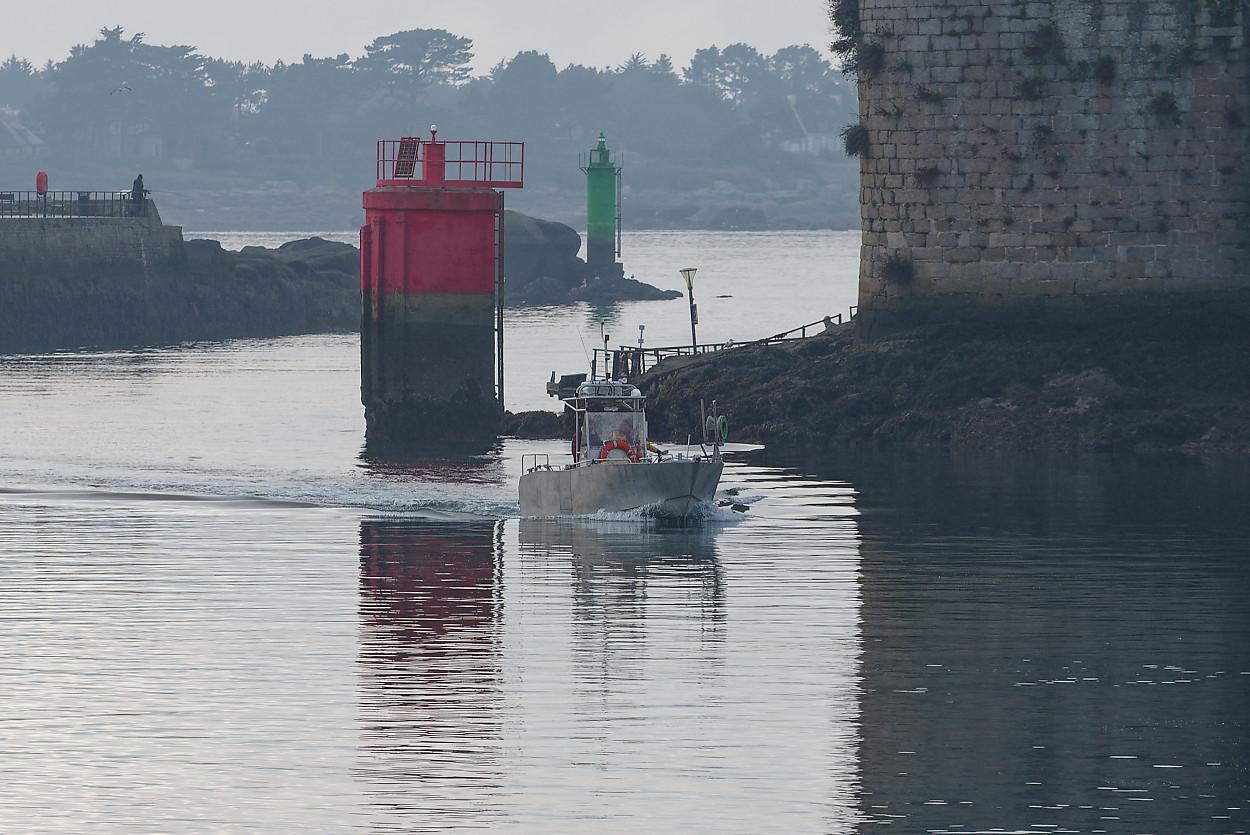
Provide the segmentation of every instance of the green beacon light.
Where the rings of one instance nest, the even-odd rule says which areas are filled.
[[[618,263],[621,252],[621,169],[607,145],[606,135],[600,131],[596,145],[581,161],[581,169],[587,177],[587,265],[600,277],[623,276],[623,267]]]

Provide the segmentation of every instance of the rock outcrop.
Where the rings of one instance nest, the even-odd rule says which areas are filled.
[[[501,435],[525,439],[551,439],[571,437],[573,432],[571,416],[568,412],[561,413],[540,410],[515,413],[505,411],[501,425]]]
[[[1250,452],[1250,346],[1244,338],[1246,323],[1235,316],[1210,316],[1190,321],[1181,316],[1165,327],[1118,327],[1021,332],[954,325],[912,331],[868,342],[856,337],[853,325],[809,339],[764,347],[746,346],[652,370],[638,382],[649,398],[648,421],[656,438],[682,438],[698,429],[699,400],[713,401],[729,416],[733,440],[764,443],[775,449],[811,456],[859,446],[1207,452],[1222,451]]]
[[[103,348],[317,332],[351,331],[359,326],[359,295],[355,248],[317,239],[287,245],[275,251],[252,248],[238,253],[223,250],[216,241],[173,239],[165,248],[150,250],[139,238],[122,240],[109,228],[107,249],[89,242],[67,248],[57,246],[58,231],[45,232],[41,239],[56,257],[38,259],[7,252],[0,260],[0,353],[34,352],[88,347]],[[68,233],[76,240],[85,234],[83,225],[73,225]]]
[[[506,215],[505,266],[507,305],[553,305],[580,302],[604,304],[628,300],[660,300],[680,297],[680,292],[662,290],[642,282],[617,276],[597,276],[578,255],[581,245],[581,236],[567,225],[508,211]]]

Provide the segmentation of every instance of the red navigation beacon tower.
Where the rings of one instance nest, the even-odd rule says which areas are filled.
[[[416,444],[448,440],[477,441],[496,438],[503,400],[503,299],[504,203],[502,189],[523,187],[525,146],[518,142],[440,140],[433,125],[429,138],[411,137],[377,142],[376,187],[363,193],[366,221],[360,231],[362,303],[362,392],[369,443]]]

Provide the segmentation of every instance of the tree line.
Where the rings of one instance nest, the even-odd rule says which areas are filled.
[[[787,46],[769,56],[743,43],[699,49],[686,67],[678,69],[666,54],[652,60],[638,52],[614,67],[556,66],[546,54],[524,50],[482,75],[472,74],[473,41],[441,29],[413,29],[378,37],[358,55],[305,56],[299,62],[249,63],[204,56],[194,46],[150,44],[143,34],[104,27],[93,43],[74,46],[65,59],[38,67],[15,55],[0,63],[0,105],[17,109],[23,122],[45,140],[49,154],[108,165],[132,165],[328,184],[357,184],[371,173],[375,138],[409,135],[437,122],[447,137],[527,140],[529,172],[564,188],[577,185],[576,150],[589,147],[599,129],[626,151],[633,181],[652,179],[676,188],[721,179],[799,175],[812,166],[812,137],[825,137],[855,118],[855,88],[817,49],[806,45]]]

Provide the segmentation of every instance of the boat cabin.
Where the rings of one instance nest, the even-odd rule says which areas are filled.
[[[575,464],[643,462],[647,455],[647,428],[645,414],[645,398],[637,387],[626,383],[607,381],[592,381],[579,384],[573,396],[564,399],[565,407],[574,414],[575,430],[572,449]]]

